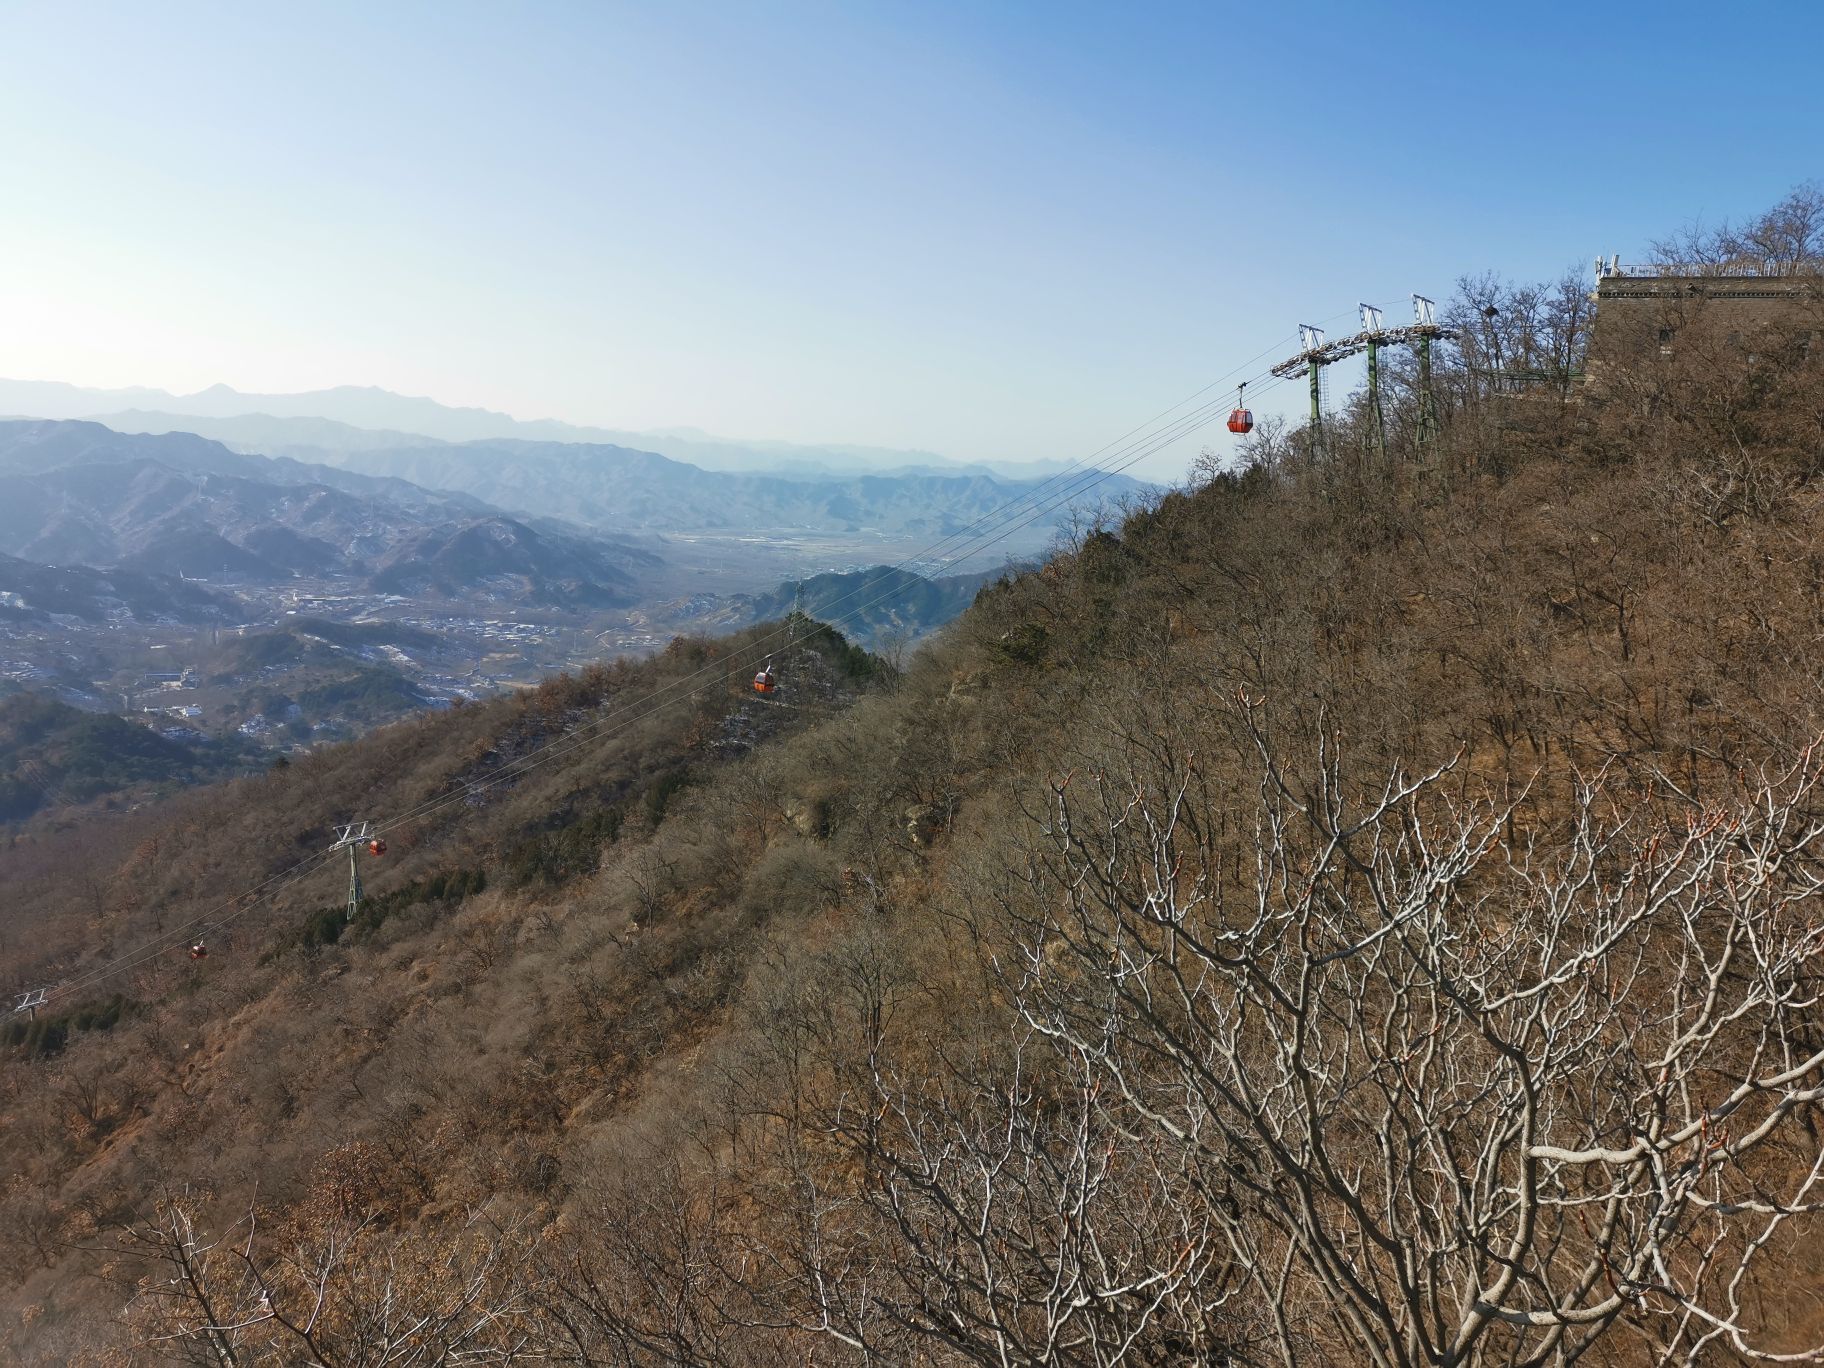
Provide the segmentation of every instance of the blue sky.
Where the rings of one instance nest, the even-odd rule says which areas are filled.
[[[692,426],[731,436],[926,448],[961,458],[1079,457],[1309,323],[1418,291],[1441,296],[1466,271],[1542,278],[1611,250],[1628,257],[1684,222],[1749,214],[1824,171],[1824,104],[1817,96],[1824,5],[1573,5],[777,4],[58,4],[0,1],[0,375],[100,385],[291,390],[362,383],[515,413],[634,428]],[[1196,443],[1156,460],[1145,473],[1175,477]]]

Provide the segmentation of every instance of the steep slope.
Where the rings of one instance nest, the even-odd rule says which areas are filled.
[[[1818,412],[1812,372],[1744,387],[1745,409],[1666,402],[1647,414],[1511,404],[1453,413],[1435,466],[1395,439],[1391,472],[1339,423],[1331,447],[1224,476],[1086,536],[1041,571],[990,588],[898,676],[854,698],[869,663],[820,633],[778,660],[780,693],[758,699],[745,682],[779,637],[765,628],[400,726],[159,810],[0,851],[13,979],[80,986],[17,1029],[1,1074],[8,1349],[27,1363],[223,1335],[249,1361],[352,1355],[382,1325],[423,1355],[539,1353],[569,1363],[1372,1361],[1511,1362],[1573,1349],[1583,1363],[1625,1363],[1692,1332],[1655,1302],[1739,1312],[1757,1350],[1788,1353],[1816,1342],[1816,1215],[1742,1225],[1756,1204],[1796,1206],[1820,1152],[1816,1005],[1824,609],[1808,564],[1824,528],[1814,427],[1769,418]],[[320,860],[337,822],[381,820],[389,851],[362,864],[370,901],[352,925],[339,906],[347,866]],[[1714,477],[1754,426],[1753,493]],[[139,964],[126,957],[161,934],[177,954]],[[207,960],[186,958],[192,918],[209,927]],[[1650,1295],[1616,1291],[1659,1256]]]

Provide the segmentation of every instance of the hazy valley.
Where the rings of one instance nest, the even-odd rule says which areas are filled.
[[[1029,523],[971,563],[997,565],[1053,536],[1087,482],[1044,487],[964,474],[792,479],[704,471],[649,453],[597,446],[505,441],[435,444],[402,433],[372,432],[373,448],[293,448],[316,459],[240,452],[192,433],[124,434],[88,420],[0,420],[0,678],[9,688],[90,711],[134,718],[171,746],[215,745],[239,764],[348,736],[414,711],[531,684],[549,673],[658,647],[678,631],[731,630],[789,609],[803,579],[806,611],[855,610],[859,637],[908,645],[958,614],[993,570],[933,581],[910,571],[862,570],[871,557],[886,559],[964,545],[958,532],[1010,505]],[[211,769],[173,763],[168,780],[190,781]]]

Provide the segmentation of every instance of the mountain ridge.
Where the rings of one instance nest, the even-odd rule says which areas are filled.
[[[982,474],[861,475],[814,479],[775,474],[710,471],[656,453],[612,445],[500,440],[327,454],[324,458],[528,513],[565,517],[610,532],[724,531],[729,532],[800,531],[916,537],[945,537],[1022,500],[1030,500],[1035,515],[1016,550],[1028,551],[1085,503],[1144,492],[1150,487],[1118,473],[1049,486],[1043,481],[1010,482]]]
[[[213,435],[264,446],[365,449],[388,444],[375,439],[390,435],[453,442],[498,439],[573,442],[648,450],[710,469],[737,471],[770,470],[851,474],[925,468],[958,472],[981,470],[1009,479],[1043,477],[1066,462],[955,461],[923,449],[898,449],[848,443],[817,443],[722,437],[691,427],[633,430],[547,419],[520,419],[486,408],[446,405],[426,397],[401,395],[375,386],[341,386],[289,394],[243,393],[221,383],[187,396],[150,388],[99,389],[55,381],[22,381],[0,378],[0,414],[143,424],[146,431],[183,427],[185,418],[221,425]]]
[[[90,422],[0,421],[0,553],[55,565],[115,568],[181,578],[226,575],[271,584],[302,574],[354,577],[374,586],[397,579],[404,560],[435,568],[424,584],[444,597],[518,580],[510,595],[541,603],[628,603],[639,574],[658,565],[656,556],[623,543],[551,529],[541,533],[503,511],[466,499],[362,474],[322,483],[310,466],[239,454],[190,434],[122,435]]]

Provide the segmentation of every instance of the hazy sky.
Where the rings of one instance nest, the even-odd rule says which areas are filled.
[[[725,435],[927,448],[962,458],[1078,457],[1310,322],[1418,290],[1441,296],[1469,270],[1540,278],[1609,250],[1629,256],[1685,221],[1750,213],[1824,170],[1824,104],[1817,95],[1824,5],[1528,5],[917,3],[529,4],[94,3],[0,0],[0,375],[86,384],[286,391],[354,382],[535,416],[634,428],[692,425]],[[1182,448],[1149,472],[1177,475]]]

